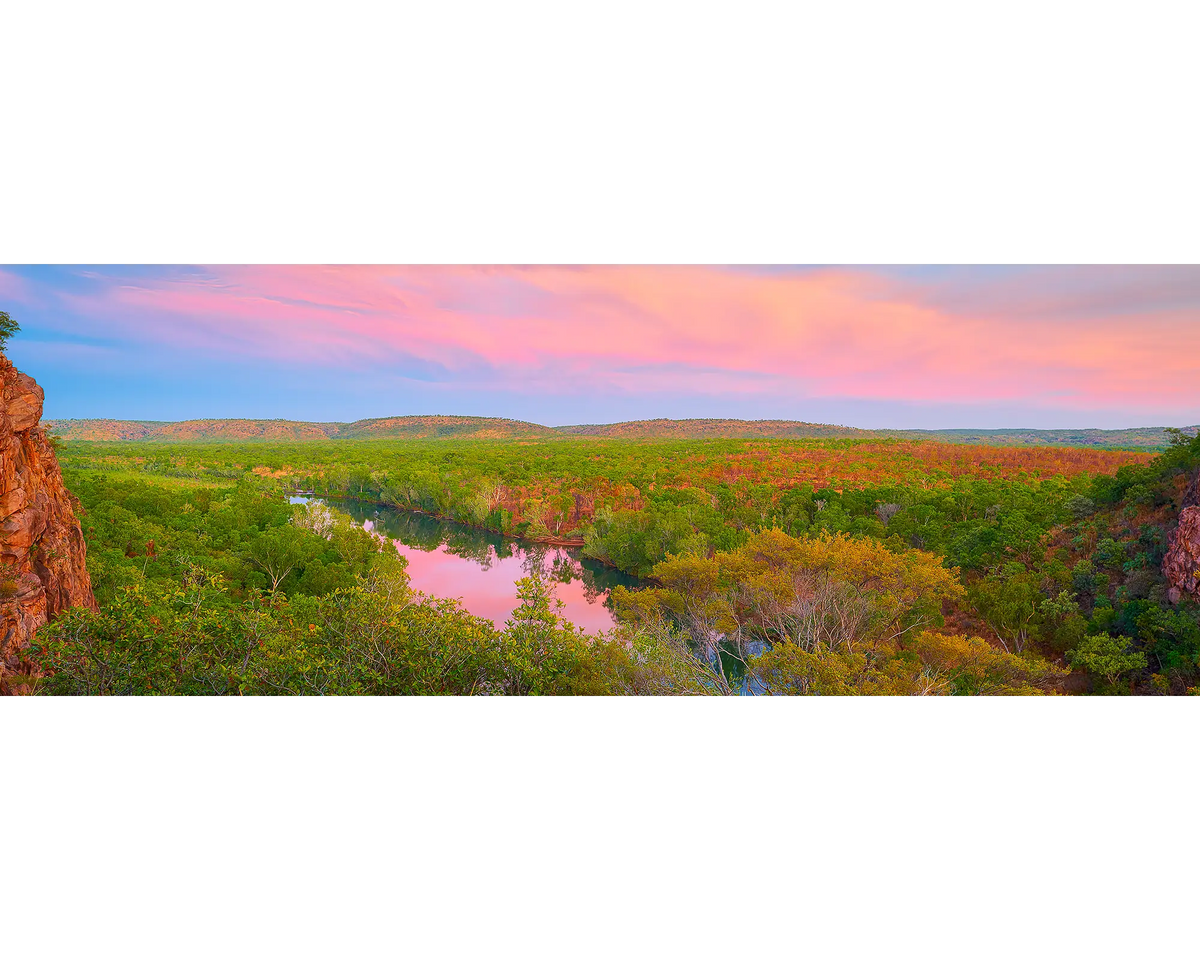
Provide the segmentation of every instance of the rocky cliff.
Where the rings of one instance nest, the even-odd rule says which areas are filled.
[[[85,543],[53,449],[39,424],[42,412],[43,391],[32,378],[20,372],[0,353],[0,566],[0,686],[5,672],[14,668],[20,649],[27,645],[37,628],[70,607],[80,605],[96,609],[85,561]]]
[[[1186,593],[1200,599],[1200,473],[1196,474],[1187,488],[1182,502],[1178,525],[1168,540],[1168,548],[1163,563],[1163,574],[1170,584],[1169,600],[1176,604]]]

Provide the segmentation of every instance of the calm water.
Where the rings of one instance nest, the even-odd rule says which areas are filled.
[[[561,615],[589,632],[611,629],[615,623],[608,598],[612,586],[638,587],[640,580],[582,556],[582,550],[513,540],[483,530],[405,510],[350,501],[327,500],[330,508],[348,515],[362,526],[390,537],[407,560],[412,588],[435,596],[460,599],[467,610],[502,627],[517,604],[516,581],[539,568],[555,582],[555,596],[564,603]],[[306,503],[307,497],[291,497],[293,503]]]
[[[465,609],[502,627],[517,604],[516,581],[540,567],[555,583],[555,596],[565,604],[560,612],[568,620],[590,632],[606,631],[615,625],[609,598],[612,587],[619,585],[632,589],[646,585],[641,580],[583,556],[579,548],[556,547],[508,538],[484,530],[393,507],[349,501],[324,500],[331,509],[346,514],[363,527],[390,537],[406,560],[412,588],[439,597],[459,599]],[[726,674],[742,695],[762,692],[746,675],[742,661],[728,641],[722,641],[718,647],[693,651],[716,668],[718,656]],[[750,643],[743,655],[762,653],[762,643]],[[294,495],[289,502],[303,504],[311,498]]]

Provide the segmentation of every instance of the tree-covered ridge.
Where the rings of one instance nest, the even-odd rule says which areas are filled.
[[[351,423],[294,421],[278,419],[204,419],[173,422],[96,419],[53,420],[45,422],[45,427],[66,440],[110,442],[117,441],[137,441],[151,443],[214,442],[227,441],[321,441],[331,439],[396,439],[455,438],[496,439],[554,435],[551,428],[502,418],[441,416],[409,416],[360,420]]]
[[[53,434],[61,440],[95,441],[108,442],[131,441],[142,441],[156,429],[168,425],[167,421],[147,421],[102,419],[76,419],[44,420],[41,425],[48,434]]]
[[[819,439],[842,438],[875,439],[895,438],[986,445],[1037,446],[1072,446],[1160,450],[1170,444],[1170,428],[1152,427],[1117,430],[954,429],[946,430],[869,430],[845,426],[778,420],[693,419],[681,420],[664,419],[553,427],[503,418],[432,415],[374,418],[349,423],[238,419],[205,419],[174,422],[97,419],[51,420],[44,425],[65,439],[85,441],[141,441],[152,443],[235,441],[318,441],[328,439],[428,439],[433,438],[493,440],[561,436],[585,436],[618,439]],[[1190,435],[1196,435],[1200,426],[1183,428]]]
[[[504,418],[431,415],[366,419],[343,425],[332,436],[344,439],[415,439],[446,438],[490,440],[553,436],[554,429],[537,424]]]
[[[567,435],[638,439],[724,439],[757,438],[791,439],[804,438],[869,438],[883,435],[876,431],[838,425],[811,423],[802,421],[718,419],[704,418],[679,420],[661,418],[605,424],[588,424],[557,427],[555,431]]]

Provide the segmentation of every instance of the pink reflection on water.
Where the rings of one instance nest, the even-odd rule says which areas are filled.
[[[460,599],[464,608],[474,615],[486,618],[502,628],[517,604],[516,581],[529,574],[520,556],[499,558],[492,549],[490,567],[486,569],[474,561],[449,553],[444,544],[429,552],[393,541],[399,553],[407,558],[410,583],[413,589],[440,597]],[[604,604],[608,591],[588,597],[582,580],[574,579],[567,583],[554,582],[554,594],[564,605],[559,612],[563,617],[589,632],[608,630],[614,626],[613,616]],[[547,555],[548,564],[555,560],[556,553]]]

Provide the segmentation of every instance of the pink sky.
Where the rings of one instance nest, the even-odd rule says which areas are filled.
[[[99,366],[118,375],[124,352],[133,368],[152,354],[157,365],[179,363],[179,386],[203,369],[237,386],[246,367],[258,368],[265,382],[288,384],[288,375],[377,382],[376,408],[353,411],[362,416],[439,412],[514,415],[510,408],[541,411],[540,422],[569,422],[573,398],[613,398],[611,419],[626,419],[646,398],[644,416],[656,416],[664,396],[686,411],[686,398],[697,397],[696,416],[741,415],[803,417],[806,403],[821,411],[844,400],[868,411],[890,403],[944,412],[965,404],[977,410],[1040,411],[1067,425],[1125,413],[1132,426],[1152,418],[1200,419],[1200,271],[1190,267],[888,268],[564,267],[221,266],[217,267],[1,268],[0,297],[23,326],[33,360]],[[257,394],[242,415],[266,416]],[[224,396],[221,412],[197,409],[190,415],[233,415]],[[311,408],[272,415],[319,419]],[[353,418],[339,408],[323,419]],[[67,415],[91,415],[79,402]],[[471,399],[476,409],[448,409]]]

